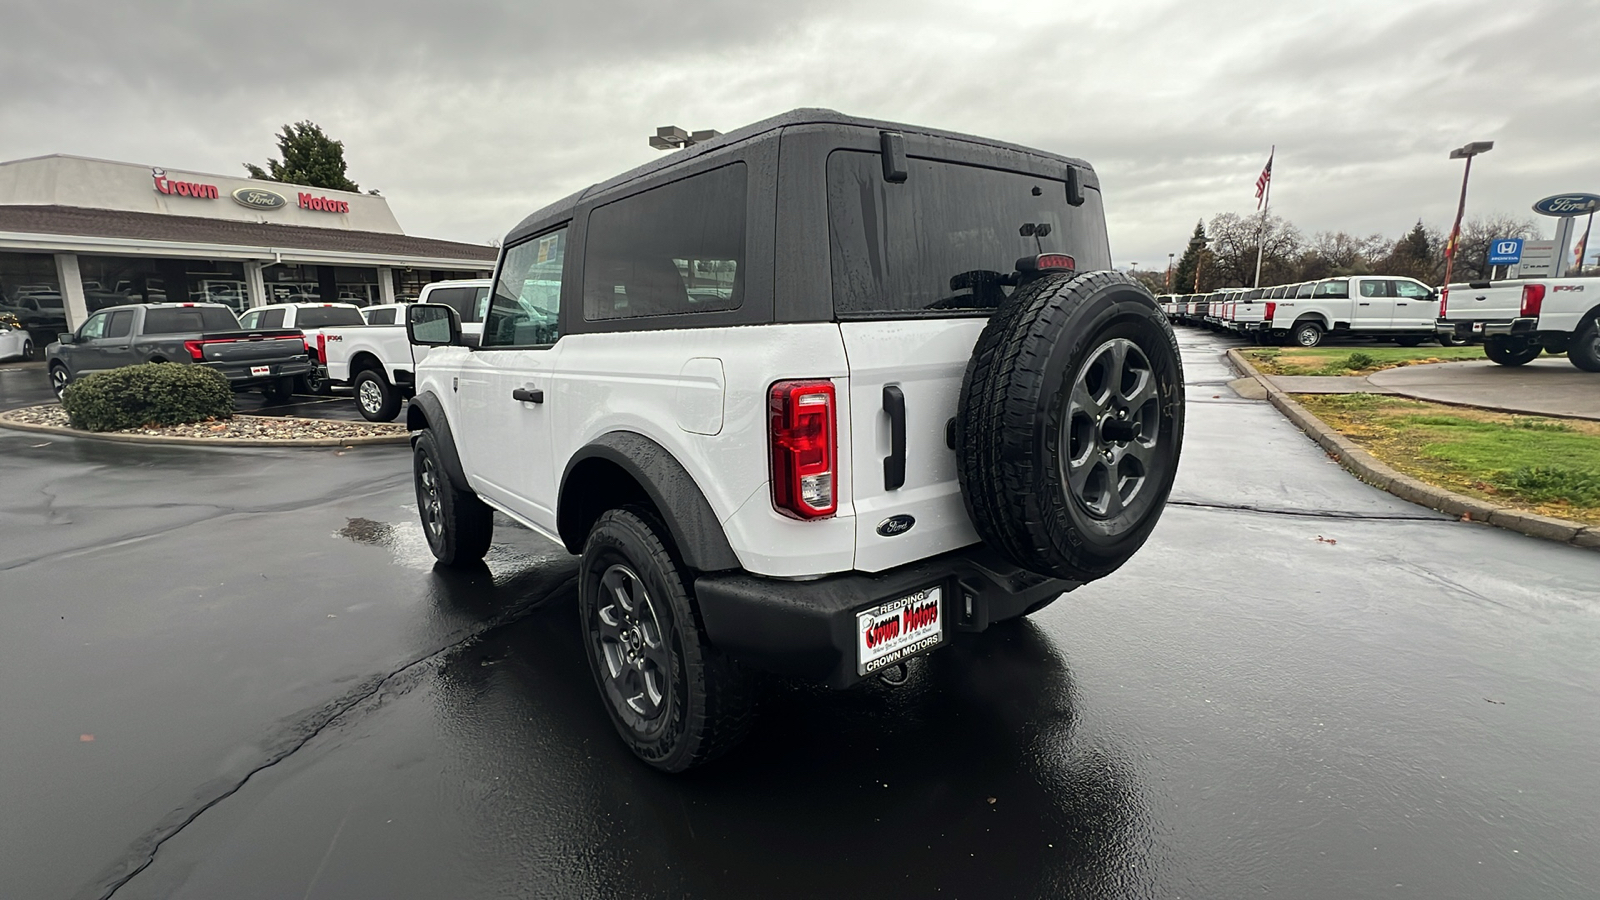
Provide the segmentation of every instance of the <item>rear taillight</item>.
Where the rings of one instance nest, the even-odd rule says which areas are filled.
[[[1041,271],[1056,270],[1075,271],[1075,259],[1070,255],[1055,253],[1045,253],[1037,256],[1037,269]]]
[[[1535,318],[1539,316],[1541,311],[1543,298],[1545,294],[1545,284],[1528,284],[1523,286],[1520,316]]]
[[[1274,318],[1277,304],[1274,302],[1265,302],[1263,312],[1263,317],[1265,321],[1269,322]]]
[[[326,335],[320,332],[317,337],[317,357],[319,361],[326,361]]]
[[[203,342],[199,340],[186,340],[183,345],[194,361],[203,361],[204,357]]]
[[[836,482],[837,434],[835,386],[829,381],[781,381],[773,385],[769,397],[769,411],[773,504],[780,513],[803,519],[814,519],[833,515],[837,508]]]
[[[1443,319],[1447,317],[1448,297],[1448,287],[1446,287],[1440,292],[1439,299],[1438,318]]]

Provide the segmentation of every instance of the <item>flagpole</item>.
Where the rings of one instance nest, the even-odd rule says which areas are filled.
[[[1270,208],[1270,192],[1272,180],[1269,176],[1264,189],[1264,199],[1260,224],[1258,232],[1258,254],[1255,269],[1253,288],[1259,288],[1260,275],[1261,271],[1267,215]],[[1273,145],[1269,154],[1269,165],[1275,158],[1275,145]]]

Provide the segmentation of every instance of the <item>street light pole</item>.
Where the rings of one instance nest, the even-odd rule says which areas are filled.
[[[1458,250],[1461,223],[1463,218],[1472,158],[1479,154],[1488,152],[1494,145],[1492,141],[1486,142],[1473,142],[1451,151],[1449,155],[1449,159],[1465,159],[1463,179],[1457,211],[1446,249],[1446,269],[1441,294],[1441,304],[1447,306],[1454,260]]]
[[[1199,285],[1205,257],[1206,247],[1213,239],[1199,237],[1191,239],[1189,246],[1197,250],[1196,266],[1192,293],[1199,293]]]
[[[1171,293],[1172,284],[1173,264],[1175,253],[1168,252],[1169,262],[1166,274],[1165,285],[1165,292]]]

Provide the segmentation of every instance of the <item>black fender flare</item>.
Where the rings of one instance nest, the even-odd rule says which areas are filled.
[[[653,440],[635,432],[617,431],[603,434],[571,456],[563,471],[558,494],[557,531],[570,552],[580,553],[588,531],[590,507],[574,499],[569,492],[574,489],[573,476],[587,461],[602,460],[615,466],[632,478],[643,490],[670,533],[679,553],[690,568],[705,572],[738,569],[742,566],[711,506],[690,474],[669,450]]]
[[[425,429],[433,432],[446,472],[453,486],[459,490],[471,492],[453,437],[449,422],[441,403],[433,393],[427,392],[411,397],[405,413],[407,429],[413,433],[412,444],[414,448],[417,435]]]

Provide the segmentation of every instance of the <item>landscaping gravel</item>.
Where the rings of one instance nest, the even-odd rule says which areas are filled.
[[[407,433],[404,426],[393,423],[352,422],[302,418],[235,415],[232,419],[207,421],[184,425],[139,427],[104,433],[170,437],[229,440],[255,440],[266,442],[289,440],[343,440],[380,437],[396,437]],[[55,403],[10,411],[4,418],[17,424],[70,427],[66,411]]]

